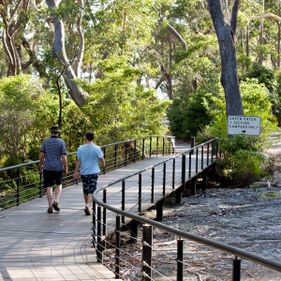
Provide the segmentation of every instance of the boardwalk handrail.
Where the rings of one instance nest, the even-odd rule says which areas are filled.
[[[97,233],[92,234],[97,236],[97,254],[98,260],[102,261],[102,251],[104,250],[101,239],[101,226],[105,221],[101,222],[101,208],[103,208],[103,214],[106,215],[106,209],[116,214],[116,237],[120,237],[120,218],[118,219],[121,215],[123,224],[125,222],[124,217],[130,218],[133,221],[156,228],[160,229],[174,235],[178,236],[179,240],[186,239],[224,252],[234,256],[233,265],[233,281],[240,280],[240,264],[241,260],[237,258],[245,259],[276,271],[281,272],[281,263],[277,262],[249,252],[242,249],[193,234],[166,225],[160,222],[147,218],[142,215],[136,214],[129,210],[126,212],[124,206],[120,209],[110,205],[106,201],[106,197],[104,197],[108,188],[117,184],[118,183],[125,183],[125,180],[160,166],[167,162],[179,157],[182,157],[187,154],[190,155],[196,152],[197,161],[198,163],[198,153],[199,149],[207,145],[209,152],[209,145],[212,144],[212,155],[218,155],[218,139],[213,139],[198,145],[178,155],[176,155],[157,164],[146,168],[129,176],[124,177],[113,182],[95,191],[94,196],[95,209],[97,205],[97,214],[93,214],[94,230],[97,225]],[[178,264],[182,264],[177,269],[177,280],[183,280],[182,260],[177,259]],[[116,261],[115,271],[116,277],[121,277],[120,272],[120,257],[118,257]],[[141,280],[153,280],[151,275],[146,276],[146,273],[142,272],[147,278]],[[152,264],[147,265],[145,260],[143,260],[143,264],[152,269]],[[183,254],[183,250],[178,247],[177,250]],[[121,243],[116,241],[116,245],[122,246]],[[98,195],[103,191],[103,197]],[[118,254],[121,250],[116,248]],[[185,164],[181,167],[185,168]],[[211,163],[207,163],[211,165],[213,162]],[[102,233],[105,235],[108,233]],[[151,244],[149,247],[153,247]]]
[[[100,146],[102,149],[113,146],[127,143],[150,138],[159,138],[164,136],[154,135],[150,135],[148,136],[147,136],[136,138],[129,139],[122,141],[112,143],[105,145]],[[38,164],[39,162],[39,160],[35,160],[31,161],[28,161],[28,162],[10,166],[6,167],[0,168],[0,172],[8,171],[9,170],[16,169],[31,165]],[[67,153],[67,157],[68,156],[76,155],[76,151],[74,152]],[[174,136],[165,136],[165,138],[169,139],[172,141],[174,138]],[[171,143],[172,145],[172,142]]]
[[[39,160],[37,160],[6,167],[0,168],[0,210],[14,206],[37,197],[41,197],[46,193],[46,189],[43,186],[43,179],[38,167]],[[154,155],[163,155],[172,154],[174,151],[174,136],[166,136],[151,135],[143,137],[133,138],[101,146],[106,161],[106,165],[100,173],[105,173],[151,156]],[[64,177],[64,186],[68,186],[74,183],[72,175],[75,165],[76,152],[72,152],[67,154],[68,155],[69,171],[68,175]]]
[[[202,147],[213,142],[214,140],[218,140],[216,139],[212,139],[197,145],[192,148],[188,149],[185,151],[170,157],[171,158],[162,161],[156,164],[152,165],[149,166],[139,171],[124,177],[119,179],[104,186],[95,191],[94,195],[109,187],[116,184],[117,183],[144,172],[161,165],[171,160],[172,159],[177,158],[181,156],[189,153],[194,151],[197,148]]]

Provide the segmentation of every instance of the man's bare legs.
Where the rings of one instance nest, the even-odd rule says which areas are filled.
[[[57,185],[55,190],[54,199],[55,202],[59,203],[59,201],[62,191],[62,185]]]
[[[48,211],[50,213],[52,213],[53,206],[56,211],[60,211],[59,207],[58,206],[59,201],[62,190],[62,185],[57,185],[55,189],[54,196],[53,195],[53,189],[52,187],[48,187],[47,190],[47,196],[49,208]]]
[[[85,213],[86,215],[90,215],[90,212],[92,204],[93,198],[92,194],[88,194],[88,195],[84,193],[83,193],[85,205]]]
[[[49,208],[52,208],[53,200],[53,188],[51,187],[47,187],[47,193],[46,191],[47,195],[47,196]]]

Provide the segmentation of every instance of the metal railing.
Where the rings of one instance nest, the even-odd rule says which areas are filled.
[[[0,210],[21,204],[37,197],[41,197],[47,193],[43,185],[42,175],[38,168],[39,161],[37,160],[8,167],[0,168]],[[172,154],[174,151],[174,137],[170,136],[159,136],[153,135],[145,137],[136,138],[101,146],[107,164],[101,173],[106,173],[113,170],[148,157],[162,155]],[[64,178],[63,187],[68,186],[73,184],[74,182],[72,175],[75,167],[76,152],[68,153],[68,159],[69,173]]]
[[[190,276],[190,265],[192,261],[192,256],[188,247],[193,243],[199,247],[205,246],[214,251],[222,252],[228,262],[226,268],[232,267],[225,280],[241,281],[241,259],[258,264],[276,271],[281,272],[281,264],[232,246],[192,234],[158,222],[162,220],[165,196],[169,194],[175,194],[176,202],[180,202],[181,192],[189,186],[189,193],[196,194],[196,181],[199,176],[206,183],[207,179],[206,175],[208,168],[220,157],[218,141],[214,139],[194,147],[187,151],[132,175],[105,186],[94,193],[93,232],[93,243],[96,247],[97,260],[115,272],[115,277],[127,280],[174,280],[181,281]],[[152,239],[160,233],[167,237],[167,233],[172,237],[172,241],[166,242],[169,246],[173,245],[174,251],[169,250],[165,251],[165,247],[161,248],[160,254],[153,255],[154,244]],[[152,206],[156,204],[156,221],[146,217],[144,211]],[[169,259],[173,269],[168,272],[161,271],[161,261]],[[206,186],[204,183],[201,189],[205,190]],[[233,261],[229,267],[229,259]],[[141,226],[142,234],[138,231]]]

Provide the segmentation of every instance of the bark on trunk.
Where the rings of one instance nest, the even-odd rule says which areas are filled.
[[[221,75],[221,82],[224,89],[225,94],[226,106],[226,111],[227,115],[242,115],[243,113],[242,101],[241,96],[237,71],[237,67],[236,52],[234,38],[237,22],[238,0],[235,1],[234,3],[231,20],[231,24],[227,23],[223,14],[220,0],[208,0],[210,13],[216,33],[218,40],[221,59],[221,66],[222,70]]]
[[[82,89],[76,84],[75,80],[77,77],[73,68],[69,60],[65,49],[64,32],[64,25],[62,20],[54,13],[52,13],[52,16],[54,28],[54,50],[58,58],[63,65],[65,69],[63,75],[65,82],[67,86],[70,91],[70,94],[74,101],[78,106],[83,106],[88,98],[88,94],[82,91]],[[45,0],[51,12],[55,10],[60,4],[61,0]]]
[[[3,22],[3,35],[2,37],[4,49],[8,59],[8,75],[15,75],[19,74],[22,70],[22,61],[20,51],[22,47],[16,44],[16,40],[20,30],[24,30],[25,27],[28,21],[27,12],[29,8],[30,0],[19,0],[12,9],[8,3],[3,1],[1,2],[2,6],[0,10],[0,14],[2,18]]]

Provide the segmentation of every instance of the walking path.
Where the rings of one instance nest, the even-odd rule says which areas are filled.
[[[83,208],[82,190],[81,183],[73,186],[65,188],[63,191],[60,204],[61,208],[61,213],[47,214],[47,201],[45,197],[36,199],[18,206],[0,212],[0,280],[33,281],[89,280],[115,280],[112,272],[96,261],[95,249],[91,248],[92,237],[91,236],[91,217],[84,215]],[[155,164],[156,164],[168,157],[152,157],[101,176],[99,179],[99,187],[103,186],[111,182]],[[178,148],[182,150],[189,149],[184,145]]]

